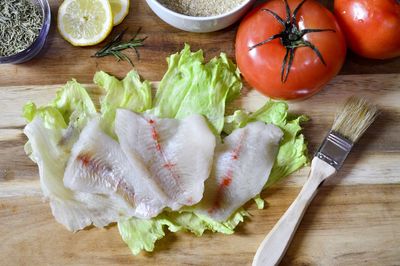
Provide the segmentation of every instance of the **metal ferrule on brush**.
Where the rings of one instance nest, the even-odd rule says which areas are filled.
[[[342,136],[338,133],[334,131],[330,131],[326,138],[325,138],[323,142],[314,156],[324,161],[332,166],[338,171],[342,167],[343,163],[347,157],[352,148],[354,144],[353,142]]]

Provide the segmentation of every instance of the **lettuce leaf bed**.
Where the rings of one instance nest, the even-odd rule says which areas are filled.
[[[231,115],[225,117],[225,106],[239,96],[242,85],[239,70],[223,53],[205,64],[202,51],[191,52],[188,44],[184,48],[180,53],[172,55],[168,58],[168,69],[161,82],[153,100],[150,81],[141,81],[137,72],[131,70],[124,79],[120,80],[102,71],[95,74],[93,82],[103,89],[106,94],[100,100],[101,127],[106,133],[115,138],[113,129],[116,109],[124,108],[137,112],[149,112],[158,116],[179,119],[195,113],[205,115],[214,134],[219,137],[222,133],[229,134],[235,129],[257,120],[274,124],[282,129],[284,133],[276,160],[265,187],[266,188],[307,164],[307,149],[304,137],[301,133],[301,123],[308,119],[304,116],[289,116],[286,102],[268,101],[264,106],[254,113],[238,110]],[[24,108],[23,115],[29,123],[39,116],[41,125],[54,140],[50,139],[52,153],[39,158],[38,153],[47,153],[43,143],[36,141],[28,141],[25,146],[25,150],[32,160],[43,165],[47,172],[41,174],[41,186],[45,197],[57,199],[55,202],[73,201],[69,192],[63,185],[62,173],[72,145],[76,141],[80,131],[92,116],[97,113],[94,103],[85,89],[73,79],[59,90],[55,99],[46,106],[38,107],[33,103],[27,103]],[[118,230],[134,255],[142,251],[153,251],[156,241],[164,237],[166,228],[171,232],[186,231],[200,236],[207,230],[227,234],[233,234],[236,226],[249,214],[243,207],[238,210],[225,222],[217,222],[208,217],[192,213],[190,206],[175,212],[166,210],[155,218],[148,220],[130,218],[118,222]],[[259,208],[263,208],[265,202],[259,196],[254,199]],[[74,215],[73,211],[64,215]]]

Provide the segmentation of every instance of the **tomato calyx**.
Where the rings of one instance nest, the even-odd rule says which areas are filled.
[[[304,47],[308,47],[312,49],[318,57],[322,63],[322,64],[326,66],[326,63],[322,55],[316,46],[310,42],[303,38],[306,34],[316,32],[336,32],[332,29],[304,29],[300,30],[297,24],[297,14],[302,6],[307,0],[302,0],[292,13],[288,4],[287,0],[283,0],[285,5],[286,12],[286,16],[285,20],[272,10],[265,8],[263,8],[260,10],[266,12],[274,17],[284,28],[280,33],[271,36],[265,40],[254,45],[249,47],[249,52],[253,49],[263,45],[275,39],[280,39],[281,43],[286,49],[286,53],[284,57],[281,69],[281,82],[286,83],[293,61],[296,48]]]

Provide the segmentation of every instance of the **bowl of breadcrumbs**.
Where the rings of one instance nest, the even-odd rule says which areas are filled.
[[[243,16],[253,4],[255,0],[146,0],[147,3],[156,15],[164,21],[174,27],[185,31],[194,32],[213,32],[227,27],[233,24]]]

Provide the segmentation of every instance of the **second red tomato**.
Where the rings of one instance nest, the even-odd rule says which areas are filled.
[[[349,47],[356,53],[367,58],[380,59],[394,58],[400,55],[400,2],[396,0],[334,0],[334,8],[335,14],[343,31],[344,31]]]

